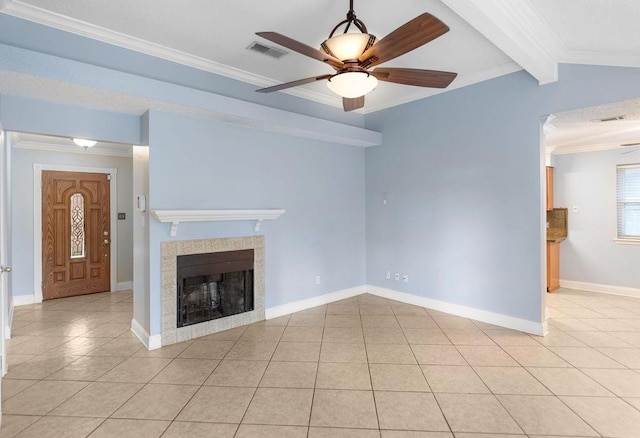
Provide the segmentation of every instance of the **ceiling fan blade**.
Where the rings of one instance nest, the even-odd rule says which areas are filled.
[[[316,76],[289,82],[269,87],[256,90],[257,92],[262,93],[268,93],[277,91],[314,82],[321,80],[330,78],[333,75],[329,74],[325,74],[327,75]]]
[[[435,39],[449,31],[449,27],[437,18],[428,13],[424,13],[396,29],[375,44],[363,53],[359,58],[360,63],[362,67],[367,68],[390,60],[402,55],[423,45]]]
[[[337,69],[343,67],[343,62],[334,57],[312,47],[300,42],[281,34],[274,32],[258,32],[255,34],[268,40],[294,51],[304,55],[328,64]]]
[[[358,109],[364,107],[365,101],[365,97],[363,96],[359,96],[361,97],[353,98],[343,98],[343,108],[345,112],[346,112]]]
[[[446,88],[456,78],[457,73],[441,71],[415,69],[399,68],[377,68],[371,72],[377,79],[382,81],[415,86],[435,88]]]

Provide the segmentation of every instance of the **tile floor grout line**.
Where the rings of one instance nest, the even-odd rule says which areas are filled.
[[[363,342],[368,374],[371,387],[371,392],[373,401],[374,411],[376,416],[376,420],[378,427],[378,434],[381,435],[381,425],[378,411],[378,407],[376,399],[376,394],[371,371],[371,364],[369,358],[368,350],[367,345],[366,338],[364,335],[364,326],[362,322],[362,315],[360,312],[360,301],[358,298],[356,301],[358,308],[358,314],[360,318],[361,328],[363,335]]]
[[[565,367],[554,367],[542,366],[541,368],[546,369],[550,368],[555,369],[575,369],[579,371],[581,375],[593,381],[596,385],[609,391],[609,389],[586,373],[589,369],[616,370],[626,372],[630,371],[635,374],[640,373],[640,370],[632,368],[619,360],[601,351],[600,348],[608,348],[607,346],[596,346],[599,342],[593,342],[593,345],[581,345],[586,351],[592,351],[601,354],[611,360],[611,364],[615,363],[619,364],[622,368],[611,368],[607,367],[603,368],[580,368],[564,359],[564,358],[555,352],[551,347],[563,348],[563,345],[549,345],[543,344],[536,339],[534,339],[538,344],[535,348],[544,347],[541,351],[546,351],[557,357],[569,366]],[[76,355],[67,355],[70,356],[77,356],[76,358],[61,368],[56,369],[53,373],[49,374],[45,377],[41,377],[34,379],[30,378],[10,379],[15,381],[22,380],[35,383],[21,389],[6,400],[8,400],[40,382],[70,382],[66,380],[56,380],[54,379],[46,380],[61,370],[70,366],[85,357],[97,358],[104,357],[108,357],[121,358],[121,361],[108,370],[104,372],[94,380],[73,380],[73,382],[81,382],[87,384],[82,390],[93,383],[102,383],[96,381],[99,379],[121,363],[133,357],[138,357],[135,355],[142,351],[142,348],[132,352],[125,356],[123,355],[108,356],[92,355],[90,353],[103,347],[99,347],[88,350],[82,354]],[[514,394],[534,397],[553,397],[557,399],[588,426],[593,427],[587,419],[589,417],[583,417],[567,405],[561,397],[577,397],[585,400],[590,399],[606,399],[617,400],[636,412],[640,410],[637,406],[632,405],[622,396],[612,392],[611,396],[587,395],[581,395],[577,396],[573,395],[565,396],[561,396],[556,394],[546,385],[531,372],[530,368],[536,368],[536,366],[530,367],[525,366],[517,360],[514,362],[518,365],[513,369],[524,369],[528,376],[533,377],[535,381],[551,393],[550,395],[536,394]],[[640,337],[635,335],[636,331],[615,332],[608,330],[604,330],[594,326],[592,330],[587,330],[586,332],[598,333],[602,333],[609,336],[613,343],[613,338],[620,339],[620,344],[614,344],[623,346],[619,347],[609,347],[609,348],[626,349],[638,351],[639,347],[633,344],[631,344],[626,340],[634,341],[638,339],[640,343]],[[498,346],[503,353],[512,358],[515,358],[509,354],[505,348],[511,345],[500,342],[500,343],[497,342],[492,338],[487,330],[492,330],[489,326],[482,327],[471,320],[477,330],[490,338],[494,346]],[[376,415],[379,427],[380,425],[377,410],[377,406],[375,403],[375,391],[373,387],[368,351],[368,347],[372,346],[373,344],[366,341],[364,338],[362,344],[364,348],[367,362],[367,366],[369,370],[369,379],[372,386],[372,391],[374,395],[374,404],[376,411]],[[72,336],[70,340],[65,342],[59,346],[55,347],[47,352],[35,356],[27,360],[27,362],[39,356],[41,360],[45,360],[49,357],[58,357],[54,354],[51,354],[73,339],[84,338],[84,333],[76,336]],[[176,360],[181,353],[169,358],[170,360],[162,369],[157,371],[147,382],[142,384],[139,390],[130,397],[129,400],[149,385],[154,385],[150,382],[156,377],[172,363]],[[316,363],[316,376],[313,391],[314,396],[315,394],[318,378],[318,372],[320,364],[320,358],[324,341],[323,337],[325,328],[327,327],[325,322],[322,328],[320,347],[320,351]],[[278,362],[298,362],[296,361],[274,361],[275,353],[280,345],[285,341],[282,340],[286,326],[285,327],[279,337],[277,342],[275,344],[275,348],[272,352],[270,358],[267,362],[267,368],[271,363]],[[360,328],[364,334],[365,330],[363,316],[371,316],[372,321],[376,319],[375,317],[384,317],[384,315],[380,315],[376,313],[372,314],[367,313],[364,315],[360,314],[360,307],[358,303],[358,313],[360,317]],[[584,344],[579,338],[575,338],[574,334],[579,333],[579,331],[571,330],[566,330],[554,328],[554,331],[565,334],[571,339]],[[37,415],[32,417],[39,417],[35,422],[28,425],[22,430],[26,430],[39,421],[47,417],[58,417],[50,414],[57,407],[55,407],[44,415]],[[484,381],[480,376],[477,368],[481,368],[483,365],[472,366],[465,357],[461,355],[464,361],[474,372],[476,376],[485,385]],[[213,373],[231,350],[239,340],[242,335],[241,333],[223,357],[209,373],[209,377]],[[437,402],[438,401],[428,380],[424,374],[424,370],[419,362],[418,365],[430,390]],[[460,349],[458,347],[467,346],[466,341],[450,344],[460,355]],[[401,345],[408,345],[412,354],[414,359],[417,359],[413,347],[415,345],[438,345],[436,344],[415,344],[410,343]],[[503,394],[497,394],[490,388],[488,388],[490,393],[497,399],[510,416],[511,414],[502,403],[498,396]],[[113,414],[122,406],[128,402],[128,399],[118,407],[108,418],[104,419],[97,427],[98,428],[108,420],[113,418]],[[434,320],[438,329],[442,332],[446,339],[451,340],[448,334],[436,320]],[[111,323],[107,321],[91,329],[95,330],[108,324],[121,324],[116,322]],[[264,379],[266,368],[265,369],[256,388],[254,388],[254,397],[260,384]],[[164,433],[169,429],[179,414],[177,414],[172,421],[169,421],[163,432]],[[311,414],[313,407],[313,395],[312,398],[312,408],[310,412],[309,426],[307,428],[307,435],[310,435],[311,418]],[[124,334],[113,337],[110,337],[108,343],[112,342],[124,336]],[[107,312],[110,307],[108,303],[98,303],[101,308],[104,307]],[[607,302],[605,308],[616,309],[617,307],[610,302]],[[402,326],[400,326],[401,332],[403,333],[405,342],[408,341],[406,332]],[[207,379],[206,378],[198,388],[198,390],[202,389]],[[397,324],[399,321],[398,315],[393,312]],[[448,424],[448,420],[442,411],[442,409],[438,403],[441,412]],[[588,318],[573,318],[578,322]],[[605,315],[604,319],[617,319],[614,317],[609,317]],[[586,309],[590,308],[585,305],[577,305]],[[236,428],[236,432],[237,434],[241,423],[239,423]],[[34,328],[39,323],[36,321],[32,325]],[[455,326],[446,330],[456,330]],[[615,336],[616,332],[620,334],[621,338]],[[389,304],[391,300],[385,300],[385,303]],[[638,302],[637,300],[633,302],[635,307]],[[611,323],[607,327],[615,327]],[[324,314],[326,319],[327,311],[325,310]],[[59,321],[55,321],[55,324],[59,325]],[[451,392],[454,394],[459,394],[459,392]],[[94,301],[97,301],[97,298],[93,297]],[[613,309],[610,313],[616,313]],[[514,419],[515,423],[519,425],[519,423]],[[431,316],[427,311],[427,314],[430,318]],[[397,392],[406,392],[404,391],[398,390]],[[31,338],[36,338],[36,336],[31,336]],[[61,403],[62,404],[66,403],[66,400]],[[182,409],[189,403],[187,402]],[[86,337],[87,340],[92,338]],[[70,398],[75,397],[73,394]],[[37,311],[29,311],[33,313]],[[376,327],[368,327],[372,329]],[[621,333],[625,333],[624,337]],[[474,346],[472,342],[470,346]],[[640,319],[640,318],[631,318],[634,319]],[[601,339],[606,339],[606,336]],[[341,341],[340,344],[344,344]],[[528,345],[524,345],[525,348]],[[500,434],[496,434],[497,437]],[[291,317],[290,315],[289,322]],[[49,323],[42,325],[43,326]]]
[[[324,336],[324,331],[326,324],[326,319],[327,313],[325,308],[324,319],[324,323],[322,327],[322,331],[320,339],[320,348],[318,354],[318,359],[316,363],[316,374],[315,376],[309,412],[309,420],[308,418],[306,437],[309,438],[310,431],[311,427],[311,421],[313,413],[313,409],[315,404],[315,397],[318,377],[320,365],[320,358],[322,350],[322,340]]]

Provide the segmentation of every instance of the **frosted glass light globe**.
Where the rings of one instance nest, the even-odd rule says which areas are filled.
[[[370,35],[365,33],[344,33],[330,38],[323,43],[327,46],[336,58],[342,61],[357,59],[364,51],[370,39]]]
[[[344,73],[338,74],[330,78],[327,83],[328,88],[335,93],[346,98],[354,98],[362,96],[370,92],[377,87],[378,80],[372,75],[370,75],[365,72],[346,72]]]

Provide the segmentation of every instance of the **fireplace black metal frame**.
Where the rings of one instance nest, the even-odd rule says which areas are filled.
[[[177,327],[182,327],[254,310],[254,249],[240,250],[177,256]],[[220,279],[213,282],[224,282],[225,275],[242,273],[244,285],[242,293],[244,294],[242,308],[235,308],[231,306],[203,309],[200,317],[189,318],[182,312],[185,308],[184,297],[185,280],[201,277],[212,279],[216,277]]]

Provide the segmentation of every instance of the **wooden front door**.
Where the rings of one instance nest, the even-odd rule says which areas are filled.
[[[42,171],[42,198],[43,300],[108,291],[111,291],[110,282],[110,183],[108,174],[53,171]]]

